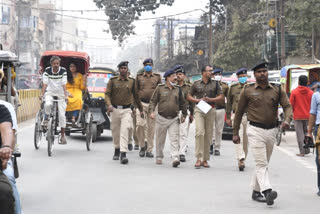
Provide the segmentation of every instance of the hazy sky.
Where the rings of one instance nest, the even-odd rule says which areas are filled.
[[[150,13],[152,12],[143,13],[142,18],[156,17],[170,15],[192,10],[199,9],[208,10],[205,8],[209,1],[210,0],[176,0],[172,7],[162,5],[157,9],[155,14]],[[152,26],[156,20],[149,20],[147,21],[137,21],[133,23],[136,27],[135,32],[140,36],[128,39],[128,44],[148,39],[148,37],[153,36],[154,32],[154,27]],[[89,38],[90,37],[106,38],[106,33],[103,32],[103,29],[109,29],[106,23],[99,21],[81,21],[81,26],[87,30]],[[72,9],[76,10],[87,9],[97,9],[93,0],[79,0],[76,5],[74,0],[63,0],[64,9]],[[103,11],[99,12],[84,12],[83,14],[79,13],[66,13],[74,16],[94,18],[103,19],[107,19]],[[91,40],[90,43],[95,44],[100,44],[102,45],[107,44],[117,46],[117,42],[116,42],[111,39],[111,35],[109,35],[107,40]],[[203,11],[195,11],[195,12],[183,15],[176,16],[173,18],[179,18],[183,19],[188,18],[199,18]]]

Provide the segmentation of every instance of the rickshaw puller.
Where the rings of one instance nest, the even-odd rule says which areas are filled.
[[[45,113],[45,120],[43,121],[43,125],[46,126],[48,122],[48,116],[51,112],[51,107],[53,104],[53,96],[57,96],[59,101],[57,102],[58,108],[59,126],[61,129],[61,135],[60,144],[66,144],[67,142],[65,136],[66,119],[65,115],[68,98],[68,93],[66,88],[67,80],[67,70],[60,66],[61,59],[57,56],[53,56],[50,60],[51,66],[45,69],[45,71],[43,74],[43,79],[42,96],[40,96],[41,100],[44,96],[45,100],[45,106],[44,104]]]
[[[108,81],[105,97],[108,112],[111,112],[111,126],[113,141],[115,149],[113,160],[119,160],[119,156],[121,152],[120,160],[122,164],[127,164],[128,160],[125,154],[128,152],[129,132],[132,131],[133,125],[133,120],[131,107],[134,99],[142,118],[144,116],[143,112],[143,108],[140,100],[138,94],[135,89],[135,80],[128,76],[128,62],[124,61],[119,63],[118,67],[120,75],[113,77]]]

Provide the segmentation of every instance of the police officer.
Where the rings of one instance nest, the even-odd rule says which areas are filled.
[[[195,139],[196,143],[195,154],[197,160],[195,166],[196,169],[200,169],[201,166],[208,168],[210,167],[207,161],[211,158],[209,153],[210,147],[210,143],[212,140],[213,129],[215,114],[215,102],[221,101],[223,98],[222,91],[220,85],[217,81],[211,79],[211,74],[213,70],[211,66],[206,65],[201,68],[202,78],[194,82],[187,97],[188,101],[195,103],[199,103],[201,100],[207,103],[212,107],[206,114],[202,112],[200,108],[196,106],[195,109],[194,114],[196,126]]]
[[[144,156],[152,158],[153,156],[152,152],[154,144],[155,120],[150,118],[148,111],[150,99],[158,84],[161,84],[161,76],[152,72],[153,61],[150,57],[143,62],[144,67],[144,71],[142,74],[138,74],[136,78],[136,90],[138,93],[142,104],[145,117],[141,118],[137,113],[137,135],[140,147],[141,147],[139,154],[140,157],[144,157]],[[145,143],[145,137],[147,140],[147,146]]]
[[[185,159],[188,143],[188,136],[190,124],[191,122],[192,124],[194,111],[193,103],[187,101],[187,96],[191,88],[191,84],[187,83],[187,78],[185,74],[185,71],[182,65],[176,65],[173,69],[176,73],[177,78],[177,82],[181,89],[183,96],[186,101],[187,108],[189,111],[189,119],[185,123],[181,123],[180,126],[179,147],[179,157],[181,162],[186,162],[186,157]]]
[[[232,126],[232,122],[234,119],[235,113],[237,108],[240,96],[240,93],[244,87],[247,82],[247,69],[245,68],[240,68],[236,73],[239,82],[232,85],[230,87],[227,98],[226,117],[227,118],[226,123],[231,126]],[[240,128],[239,133],[240,131],[240,144],[236,144],[236,156],[238,163],[238,167],[240,171],[243,171],[245,167],[245,160],[247,156],[248,150],[248,146],[247,125],[247,110],[245,110],[241,121]],[[231,117],[231,113],[233,113],[232,115]]]
[[[282,128],[288,128],[293,116],[291,105],[285,92],[278,86],[269,82],[268,77],[267,62],[262,62],[253,67],[254,75],[256,79],[256,83],[246,85],[241,92],[237,110],[235,114],[233,130],[233,143],[240,144],[239,130],[243,114],[247,111],[249,124],[248,127],[248,138],[252,153],[253,154],[256,166],[252,183],[253,190],[252,199],[259,202],[267,201],[267,205],[272,205],[277,197],[277,192],[273,190],[269,180],[268,168],[268,164],[270,160],[274,144],[276,140],[276,133],[278,104],[280,101],[285,113],[285,121],[281,124]],[[261,191],[265,195],[265,200],[261,194]]]
[[[132,112],[131,108],[133,99],[133,97],[141,113],[141,116],[143,116],[143,110],[138,94],[135,90],[135,80],[128,76],[128,61],[123,61],[125,62],[120,62],[118,66],[119,70],[119,76],[113,77],[110,80],[107,85],[105,100],[109,112],[111,112],[111,118],[112,122],[111,126],[113,139],[115,150],[113,160],[119,160],[119,154],[121,153],[120,160],[122,164],[127,164],[128,160],[126,156],[126,153],[128,150],[129,133],[132,128]]]
[[[170,69],[163,75],[167,83],[158,85],[150,100],[149,110],[151,119],[155,120],[155,109],[158,104],[158,113],[156,121],[156,164],[162,164],[163,154],[167,132],[168,132],[170,140],[171,152],[171,156],[173,159],[172,166],[176,167],[180,165],[179,156],[179,122],[184,123],[187,113],[184,97],[181,91],[180,87],[175,85],[177,78],[174,70]],[[182,114],[180,122],[179,120],[179,110],[182,109]]]
[[[222,77],[222,74],[223,70],[219,68],[215,69],[212,74],[212,78],[217,81],[218,81],[222,89],[223,100],[216,102],[216,109],[215,118],[213,130],[213,134],[212,143],[210,147],[210,154],[214,154],[216,156],[220,156],[220,150],[222,138],[222,133],[224,125],[225,117],[225,99],[227,96],[229,88],[227,84],[226,83],[221,81]]]

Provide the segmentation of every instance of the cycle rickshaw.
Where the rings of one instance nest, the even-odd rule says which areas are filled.
[[[49,116],[49,120],[47,128],[41,125],[44,118],[44,107],[42,102],[41,108],[38,112],[36,116],[35,122],[34,139],[34,145],[36,149],[39,149],[40,144],[42,137],[46,136],[45,137],[48,143],[48,156],[52,155],[54,141],[56,139],[60,140],[60,131],[57,127],[58,123],[58,116],[57,103],[60,100],[54,100],[51,113]],[[86,149],[90,152],[92,141],[92,122],[93,118],[89,108],[87,104],[89,95],[86,89],[85,91],[84,89],[82,98],[83,102],[82,108],[79,113],[76,119],[76,124],[69,122],[71,115],[66,115],[67,122],[65,131],[67,136],[73,133],[81,133],[86,136]],[[46,67],[50,67],[50,58],[53,56],[57,56],[61,58],[61,62],[60,66],[63,67],[68,68],[70,63],[72,62],[76,64],[78,68],[78,72],[86,76],[90,65],[90,60],[88,54],[83,52],[65,51],[47,51],[41,56],[40,65],[43,72]]]
[[[13,93],[16,93],[14,86],[14,78],[16,75],[16,68],[20,66],[20,61],[19,61],[17,56],[13,53],[8,51],[4,51],[0,50],[0,81],[1,86],[0,89],[0,100],[2,100],[10,103],[13,104],[14,108],[15,108],[15,112],[17,112],[18,104],[16,99],[17,95],[15,97]],[[17,160],[16,158],[21,156],[21,153],[17,150],[16,146],[15,148],[12,156],[12,160],[14,168],[14,174],[15,178],[19,178],[19,173],[18,169]],[[17,133],[15,133],[15,142],[17,142]],[[1,135],[0,137],[0,146],[1,144]]]
[[[110,119],[106,113],[105,94],[107,84],[110,78],[115,75],[115,71],[109,68],[98,67],[94,67],[89,69],[88,77],[87,82],[88,91],[90,95],[90,101],[88,104],[89,108],[92,113],[93,117],[92,132],[92,139],[94,143],[97,138],[102,134],[104,129],[110,130]]]

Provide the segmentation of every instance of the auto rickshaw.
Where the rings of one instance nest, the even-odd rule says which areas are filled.
[[[75,63],[77,66],[77,72],[79,72],[83,75],[87,75],[89,69],[90,63],[90,59],[87,53],[82,52],[66,51],[46,51],[41,57],[40,61],[41,71],[43,72],[46,68],[50,66],[50,60],[52,56],[57,56],[61,58],[61,62],[60,66],[68,69],[71,62]],[[85,89],[83,92],[83,103],[82,108],[79,113],[75,123],[70,122],[72,115],[66,114],[67,123],[65,128],[66,135],[70,135],[72,133],[82,133],[82,135],[86,135],[86,147],[89,152],[91,148],[92,138],[92,115],[90,110],[87,104],[89,96],[88,91]],[[48,142],[48,156],[51,156],[52,152],[52,146],[55,139],[60,137],[60,132],[57,128],[57,116],[53,115],[52,120],[50,118],[48,124],[48,130],[42,127],[41,123],[43,119],[43,103],[42,107],[39,111],[36,117],[35,125],[34,142],[35,148],[38,149],[40,145],[41,136],[45,135]],[[50,121],[53,121],[54,124],[50,125]],[[54,130],[49,130],[51,127]]]
[[[102,134],[104,129],[110,130],[110,119],[106,113],[105,94],[107,84],[110,78],[115,75],[115,71],[113,69],[100,67],[94,67],[89,69],[87,80],[87,84],[88,90],[90,94],[90,102],[88,103],[90,111],[91,111],[93,116],[92,133],[92,141],[95,142],[97,138]]]

